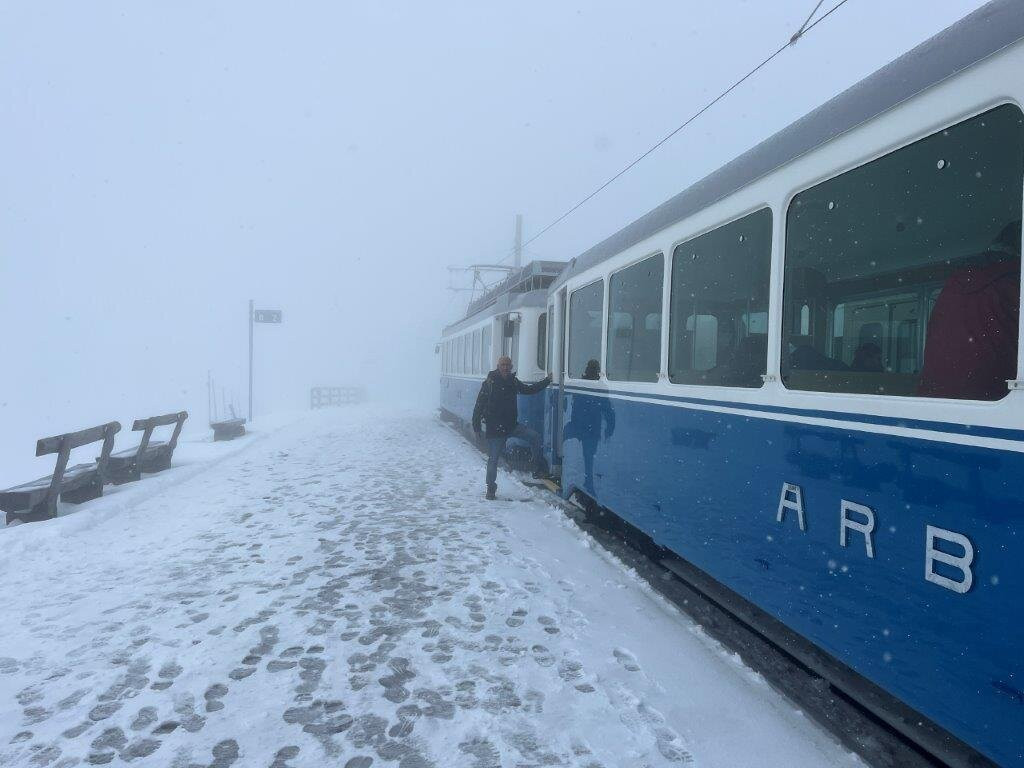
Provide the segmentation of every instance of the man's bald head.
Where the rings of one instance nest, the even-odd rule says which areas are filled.
[[[500,375],[504,377],[510,376],[512,371],[512,359],[508,356],[500,356],[497,361],[497,369]]]

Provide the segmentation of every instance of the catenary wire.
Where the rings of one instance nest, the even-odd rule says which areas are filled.
[[[809,16],[789,40],[679,125],[566,211],[523,242],[520,247],[524,249],[563,221],[642,161],[658,149],[751,77],[848,2],[850,0],[842,0],[813,22],[811,20],[825,0],[819,0]],[[498,262],[505,261],[514,253],[514,248]]]

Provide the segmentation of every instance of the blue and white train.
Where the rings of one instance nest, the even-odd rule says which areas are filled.
[[[484,379],[502,354],[509,356],[520,379],[529,382],[544,378],[548,364],[547,349],[547,312],[548,290],[565,266],[565,262],[535,261],[513,272],[496,287],[471,303],[463,319],[445,328],[439,348],[442,371],[440,406],[445,415],[467,424],[471,421],[476,398]],[[542,397],[520,397],[518,404],[519,420],[542,435],[544,429],[545,402]],[[508,449],[514,465],[527,448],[517,440],[511,440]]]
[[[941,730],[929,748],[948,762],[1024,766],[1024,389],[1019,309],[1022,200],[1024,185],[1024,2],[996,0],[903,56],[565,265],[551,283],[525,292],[514,279],[443,333],[442,410],[468,420],[477,387],[501,350],[510,351],[523,381],[554,375],[540,412],[527,411],[567,497],[575,494],[613,513],[796,636],[869,690],[881,692]],[[523,270],[548,278],[555,270],[547,263]]]

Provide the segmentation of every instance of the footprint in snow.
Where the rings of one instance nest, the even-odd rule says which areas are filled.
[[[617,648],[613,650],[614,657],[625,670],[631,672],[639,672],[641,669],[636,659],[628,650]]]

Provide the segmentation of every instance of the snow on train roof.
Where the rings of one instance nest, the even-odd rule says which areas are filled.
[[[552,287],[564,284],[566,280],[619,253],[663,229],[724,198],[791,161],[863,123],[1024,37],[1024,2],[1020,0],[993,0],[859,82],[572,260]]]
[[[491,317],[525,307],[545,307],[548,299],[548,288],[522,292],[510,292],[502,294],[484,308],[473,313],[469,316],[444,327],[442,336],[446,337],[466,328],[471,327],[486,317]]]

